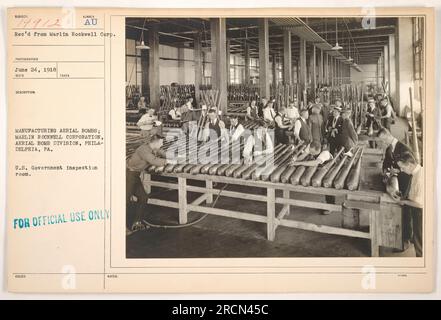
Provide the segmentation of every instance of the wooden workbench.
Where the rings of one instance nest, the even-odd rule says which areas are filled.
[[[267,240],[273,241],[279,226],[351,237],[368,239],[371,243],[371,256],[379,256],[379,246],[402,248],[401,229],[401,207],[394,202],[382,189],[379,172],[377,157],[378,151],[365,152],[361,181],[359,190],[351,191],[320,187],[306,187],[299,185],[240,179],[230,177],[200,174],[195,175],[183,173],[175,173],[171,174],[161,173],[160,176],[167,177],[167,181],[158,181],[157,175],[144,172],[141,177],[146,191],[150,194],[152,186],[178,190],[178,202],[151,198],[149,204],[178,209],[179,224],[187,224],[189,212],[197,212],[263,223],[267,224]],[[292,219],[288,219],[292,207],[313,208],[341,213],[342,217],[342,227],[326,226]],[[242,212],[213,207],[213,199],[216,195],[245,200],[259,201],[266,203],[266,216],[250,212]],[[340,204],[329,204],[321,202],[295,199],[291,197],[293,192],[308,194],[330,195],[342,200]],[[265,194],[254,194],[223,189],[222,184],[261,188],[265,189]],[[201,194],[193,201],[188,203],[187,192],[193,192]],[[191,181],[205,182],[203,186],[195,186]],[[368,226],[367,231],[362,231],[363,219]],[[276,213],[276,204],[282,205],[282,209]],[[280,189],[282,196],[277,196]]]

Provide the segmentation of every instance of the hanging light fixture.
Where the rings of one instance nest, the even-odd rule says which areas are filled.
[[[149,46],[145,45],[144,41],[141,41],[141,44],[136,46],[136,49],[141,50],[149,50],[150,48]]]
[[[354,59],[354,61],[352,65],[354,67],[358,67],[358,65]],[[357,61],[358,61],[358,55],[355,56]]]
[[[351,61],[352,63],[354,59],[351,57],[350,44],[351,40],[349,37],[349,52],[347,61],[351,63]]]
[[[145,43],[143,39],[143,31],[144,33],[146,19],[144,19],[143,27],[142,30],[140,39],[141,43],[138,45],[136,45],[136,49],[139,50],[149,50],[150,48],[149,46],[145,45]]]
[[[336,43],[334,47],[332,47],[332,50],[340,50],[344,48],[340,46],[338,42],[338,32],[337,17],[336,19]]]

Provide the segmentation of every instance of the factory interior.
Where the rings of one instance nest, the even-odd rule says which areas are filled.
[[[126,18],[126,149],[127,167],[126,258],[241,258],[320,257],[413,257],[421,255],[415,212],[420,210],[396,200],[396,196],[413,201],[407,194],[412,182],[404,186],[402,162],[410,161],[420,168],[423,162],[424,62],[424,19],[419,17],[378,17],[373,18],[337,17],[213,18]],[[396,150],[396,140],[410,150],[387,165],[387,151],[392,144],[392,155]],[[177,151],[172,160],[168,152],[173,146]],[[213,152],[211,147],[221,145],[227,148]],[[225,154],[229,161],[218,161]],[[406,160],[409,153],[413,160]]]

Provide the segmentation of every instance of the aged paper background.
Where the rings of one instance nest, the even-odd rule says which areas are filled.
[[[106,141],[103,147],[84,154],[73,150],[57,154],[57,161],[74,165],[87,162],[101,164],[98,172],[62,176],[48,174],[33,177],[29,180],[13,179],[11,166],[38,161],[45,162],[45,154],[36,155],[9,153],[8,216],[8,265],[9,289],[13,291],[54,292],[65,292],[62,286],[66,266],[76,271],[76,291],[143,292],[218,292],[361,291],[362,267],[374,264],[377,268],[377,292],[428,292],[432,287],[433,255],[428,254],[432,249],[433,228],[426,228],[426,260],[410,259],[365,258],[287,259],[203,259],[126,261],[124,257],[125,239],[124,229],[120,227],[124,218],[125,167],[124,60],[124,16],[237,16],[318,15],[323,16],[322,12],[304,9],[242,10],[189,10],[185,11],[155,10],[93,10],[76,8],[77,17],[93,14],[98,17],[105,31],[115,33],[116,37],[104,39],[105,79],[88,86],[83,81],[75,81],[67,88],[61,84],[41,85],[36,89],[40,92],[38,99],[16,101],[11,92],[15,87],[9,86],[9,137],[15,124],[19,127],[61,127],[98,128],[104,132]],[[110,209],[112,220],[49,226],[26,230],[12,230],[11,218],[33,216],[51,211],[62,212],[92,209]],[[429,71],[434,61],[433,33],[427,33],[426,114],[434,110],[434,74]],[[388,10],[376,8],[377,15],[427,14],[427,26],[433,30],[433,15],[430,10],[418,9],[398,9]],[[434,210],[432,197],[433,179],[427,179],[426,226],[433,226]],[[434,141],[434,118],[426,119],[425,141]],[[329,15],[360,15],[360,9],[326,10]],[[57,15],[59,10],[29,10],[30,15],[42,16]],[[425,149],[425,169],[434,173],[433,159]],[[9,62],[17,48],[9,47]],[[25,279],[13,276],[27,274]]]

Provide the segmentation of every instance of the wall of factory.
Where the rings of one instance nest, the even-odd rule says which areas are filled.
[[[195,79],[194,72],[194,50],[185,48],[178,48],[164,45],[160,45],[159,51],[160,53],[160,85],[169,85],[174,82],[181,84],[194,84]]]
[[[180,48],[164,45],[159,45],[160,59],[160,85],[170,85],[171,83],[188,84],[194,84],[195,80],[194,53],[194,49]],[[140,52],[136,50],[135,40],[126,39],[126,84],[141,86],[141,63]],[[244,58],[240,55],[230,55],[230,83],[238,84],[243,82],[245,73]],[[204,71],[202,82],[204,84],[211,84],[211,52],[207,51],[203,51]],[[252,82],[257,82],[258,76],[258,59],[251,58],[250,61],[250,77],[256,79]]]
[[[413,40],[412,36],[413,32],[413,27],[412,18],[398,18],[398,54],[399,54],[397,63],[399,90],[397,111],[400,115],[404,115],[406,109],[410,108],[410,101],[409,88],[412,88],[413,92],[413,106],[415,112],[420,113],[420,102],[414,98],[418,95],[418,88],[415,88],[413,62],[414,57],[413,52]]]
[[[350,72],[351,82],[363,82],[367,84],[371,83],[376,84],[376,68],[377,70],[376,64],[362,64],[364,65],[359,65],[363,72],[359,72],[353,68],[350,69]]]
[[[171,47],[173,46],[159,45],[160,59],[160,85],[168,85],[171,83],[176,82],[182,84],[194,84],[194,49],[181,48]],[[127,39],[126,42],[126,83],[128,84],[141,86],[141,63],[140,52],[135,47],[135,40]]]

